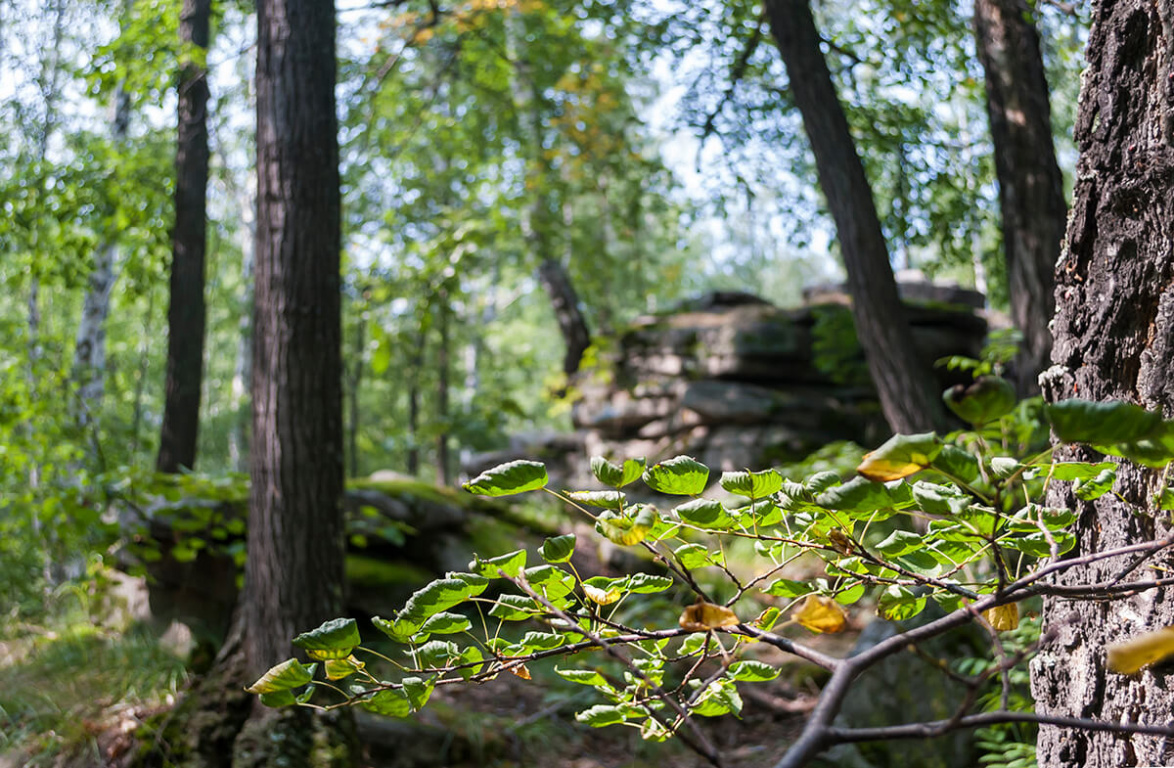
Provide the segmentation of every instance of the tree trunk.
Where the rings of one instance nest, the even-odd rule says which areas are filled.
[[[99,244],[94,255],[94,261],[89,276],[76,338],[73,371],[77,392],[77,422],[82,429],[90,429],[95,423],[103,400],[106,371],[106,322],[109,314],[112,289],[117,277],[117,247],[113,240]],[[116,145],[121,145],[127,138],[130,116],[130,97],[120,84],[114,92],[111,136]],[[123,0],[123,14],[129,15],[132,0]]]
[[[589,330],[579,304],[579,300],[567,269],[563,263],[553,258],[544,258],[537,269],[540,281],[549,297],[566,347],[563,364],[563,371],[569,377],[578,371],[584,353],[591,343]]]
[[[343,588],[343,471],[340,248],[341,229],[335,84],[335,20],[332,0],[262,0],[258,4],[258,56],[256,69],[258,197],[252,402],[251,487],[243,613],[245,654],[250,675],[254,679],[292,653],[291,638],[339,614]],[[275,719],[284,735],[296,740],[298,723],[283,717]],[[313,757],[310,750],[291,756],[295,764],[306,764]],[[250,733],[247,728],[237,740],[238,752]]]
[[[436,456],[437,480],[440,485],[447,486],[450,480],[449,425],[449,361],[450,343],[448,294],[446,290],[441,290],[439,298],[437,325],[438,333],[437,362],[437,418],[440,428],[436,440]]]
[[[420,471],[420,436],[419,432],[420,412],[420,383],[422,375],[423,357],[423,352],[425,341],[422,331],[417,333],[415,346],[410,357],[408,383],[408,412],[407,435],[408,440],[407,463],[407,473],[416,478]]]
[[[771,29],[787,71],[792,96],[800,112],[816,162],[820,184],[833,217],[852,295],[855,325],[886,419],[895,432],[906,433],[926,431],[945,425],[944,410],[930,365],[910,343],[911,333],[900,301],[874,199],[823,55],[808,0],[764,0]]]
[[[354,351],[354,361],[349,373],[348,381],[349,397],[349,411],[347,423],[347,454],[349,461],[349,473],[351,477],[359,477],[359,462],[358,439],[361,414],[359,398],[364,367],[363,355],[366,342],[366,315],[364,310],[357,320]]]
[[[231,401],[234,415],[229,437],[229,455],[234,471],[243,472],[248,470],[248,436],[250,420],[245,408],[252,385],[252,317],[254,313],[253,288],[255,239],[256,235],[255,216],[256,195],[238,191],[242,215],[242,236],[241,240],[243,296],[241,302],[243,306],[238,324],[238,341],[231,390]]]
[[[1174,219],[1174,1],[1121,0],[1095,4],[1076,132],[1081,151],[1067,248],[1057,269],[1054,365],[1042,378],[1046,398],[1124,399],[1174,414],[1174,252],[1171,248],[1171,223]],[[1160,590],[1117,601],[1045,601],[1043,611],[1045,638],[1054,635],[1032,664],[1033,692],[1042,713],[1093,717],[1111,722],[1169,724],[1174,700],[1167,668],[1126,676],[1106,672],[1104,645],[1148,630],[1174,624],[1174,592]],[[1161,474],[1123,463],[1116,489],[1133,507],[1108,494],[1092,503],[1081,503],[1066,492],[1054,490],[1048,503],[1078,511],[1076,555],[1152,539],[1169,531],[1168,513],[1133,513],[1153,508],[1150,499],[1163,484]],[[1063,731],[1045,726],[1039,737],[1039,764],[1045,768],[1088,766],[1095,768],[1174,765],[1174,741],[1157,737]],[[1095,583],[1118,576],[1125,563],[1115,558],[1065,572],[1065,580]]]
[[[206,71],[201,62],[189,58],[181,68],[178,89],[178,136],[176,162],[175,223],[172,237],[173,253],[170,276],[170,301],[168,313],[168,349],[164,412],[156,467],[159,472],[172,473],[195,467],[203,367],[205,320],[206,191],[209,159],[207,120],[208,86]],[[180,42],[205,54],[208,48],[211,0],[184,0],[180,18]]]
[[[1038,33],[1032,21],[1031,9],[1024,0],[975,0],[974,23],[977,51],[985,72],[988,111],[1000,192],[1003,240],[1012,320],[1023,335],[1023,345],[1016,364],[1016,380],[1022,396],[1039,393],[1037,378],[1050,361],[1052,338],[1049,326],[1054,310],[1054,272],[1064,233],[1067,212],[1063,191],[1063,180],[1054,152],[1049,95]]]

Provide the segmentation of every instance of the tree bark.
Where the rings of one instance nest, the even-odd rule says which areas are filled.
[[[339,159],[334,91],[336,71],[334,10],[332,0],[262,0],[258,3],[257,116],[258,207],[255,276],[255,305],[252,404],[251,485],[247,559],[243,600],[244,646],[249,670],[254,679],[274,664],[290,656],[293,636],[339,614],[343,587],[343,473]]]
[[[176,473],[182,468],[194,469],[196,460],[204,349],[205,321],[206,192],[209,160],[207,113],[209,90],[205,66],[190,55],[181,68],[178,89],[178,133],[176,165],[175,214],[168,317],[168,347],[164,412],[156,467],[159,472]],[[180,18],[180,42],[205,54],[208,48],[211,0],[184,0]]]
[[[886,419],[894,432],[905,433],[928,431],[945,425],[944,407],[929,364],[910,343],[911,335],[899,297],[887,247],[868,181],[826,63],[808,0],[764,0],[770,26],[787,71],[792,96],[800,112],[816,162],[820,184],[834,220],[853,301],[853,318]]]
[[[538,268],[539,279],[551,301],[552,307],[566,347],[563,364],[563,371],[569,377],[578,371],[584,353],[591,343],[588,327],[579,304],[579,300],[567,269],[563,263],[553,258],[544,258]]]
[[[440,427],[436,440],[436,463],[438,484],[448,486],[450,479],[449,422],[449,368],[450,341],[448,295],[446,290],[441,290],[439,297],[437,324],[438,335],[437,358],[437,417]]]
[[[1024,336],[1014,375],[1021,395],[1039,394],[1038,375],[1049,365],[1052,337],[1049,325],[1054,311],[1054,272],[1063,237],[1067,214],[1062,177],[1054,152],[1049,93],[1037,30],[1032,21],[1031,10],[1025,0],[975,0],[974,23],[977,52],[985,72],[987,104],[1001,203],[1003,242],[1012,320]]]
[[[1174,414],[1174,260],[1170,222],[1174,220],[1174,1],[1120,0],[1095,4],[1076,132],[1081,151],[1067,246],[1057,270],[1054,364],[1041,378],[1046,398],[1124,399]],[[1041,713],[1094,717],[1112,722],[1168,724],[1174,707],[1174,691],[1166,669],[1155,668],[1129,677],[1106,672],[1104,644],[1174,623],[1174,594],[1166,589],[1112,602],[1047,600],[1043,608],[1045,639],[1052,636],[1032,665],[1034,695]],[[1109,494],[1092,503],[1082,503],[1066,492],[1054,490],[1048,504],[1077,510],[1077,555],[1128,543],[1150,540],[1169,531],[1169,513],[1135,513],[1133,509],[1152,510],[1151,496],[1164,484],[1160,473],[1122,464],[1116,489],[1132,506]],[[1174,740],[1104,733],[1081,733],[1042,727],[1039,739],[1039,764],[1044,768],[1087,766],[1093,768],[1174,765]],[[1124,568],[1121,560],[1102,560],[1088,567],[1066,571],[1065,580],[1093,583],[1115,577]]]
[[[117,246],[114,239],[108,239],[97,247],[89,276],[75,343],[73,374],[77,389],[77,423],[83,429],[88,429],[95,425],[103,398],[106,373],[106,323],[109,313],[112,290],[117,277]],[[125,142],[129,126],[131,102],[129,95],[120,84],[114,91],[111,136],[117,146]],[[131,0],[123,0],[122,9],[124,15],[129,15],[132,4]]]

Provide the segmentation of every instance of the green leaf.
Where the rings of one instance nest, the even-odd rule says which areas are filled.
[[[733,682],[728,679],[720,679],[710,684],[696,699],[691,709],[691,714],[708,717],[715,717],[730,713],[739,715],[742,708],[742,700]]]
[[[540,554],[547,563],[562,563],[570,560],[575,549],[576,539],[576,534],[567,534],[546,539],[541,547]]]
[[[475,675],[480,673],[485,665],[480,663],[484,657],[480,649],[475,646],[469,646],[462,651],[458,661],[459,668],[458,672],[464,680],[469,680]]]
[[[797,489],[789,487],[794,484],[785,483],[780,490],[793,491],[787,495],[795,496],[794,490],[805,491],[813,497],[818,495],[828,489],[838,485],[843,481],[837,472],[831,471],[823,471],[813,475],[807,479],[804,486],[801,486]]]
[[[865,584],[862,582],[855,582],[849,586],[842,588],[835,593],[834,600],[841,605],[851,605],[857,602],[864,596],[865,590]]]
[[[675,550],[674,554],[682,566],[687,569],[692,569],[707,566],[710,562],[709,553],[707,549],[699,544],[688,543],[681,546]]]
[[[674,511],[682,522],[701,528],[716,530],[729,530],[735,522],[719,502],[707,499],[696,499],[677,506]]]
[[[606,510],[596,518],[596,530],[611,541],[624,546],[634,545],[644,540],[656,523],[658,517],[655,508],[649,505],[637,504],[630,508],[626,513],[622,514]]]
[[[780,578],[770,583],[763,591],[771,595],[784,598],[797,598],[805,595],[814,593],[816,591],[814,587],[806,582]]]
[[[780,524],[783,519],[782,511],[774,501],[767,499],[754,502],[750,507],[750,524],[762,528]],[[744,524],[744,527],[750,527],[750,525]]]
[[[653,490],[661,493],[673,495],[698,495],[705,489],[708,479],[709,469],[689,456],[677,456],[646,469],[643,474],[644,482]]]
[[[499,569],[506,577],[517,578],[525,567],[527,559],[527,553],[523,548],[488,560],[482,560],[478,557],[469,565],[469,569],[479,575],[488,578],[497,578]]]
[[[881,617],[891,621],[898,621],[910,619],[917,615],[924,609],[926,601],[925,596],[915,596],[908,588],[898,585],[891,585],[884,590],[878,600],[877,607],[878,613]]]
[[[594,670],[590,670],[572,669],[566,670],[555,667],[555,672],[561,677],[569,682],[596,687],[611,689],[612,687],[600,673]]]
[[[496,602],[490,610],[489,615],[504,621],[519,621],[531,618],[540,610],[531,597],[525,596],[508,594],[499,596]]]
[[[763,662],[751,660],[742,660],[730,665],[729,672],[732,679],[743,682],[766,682],[776,679],[780,674],[779,670],[770,665]]]
[[[519,460],[506,463],[486,471],[462,486],[466,490],[472,493],[487,496],[496,497],[516,494],[545,487],[549,480],[546,468],[542,463],[531,461]]]
[[[406,693],[401,688],[382,691],[360,701],[360,706],[367,710],[380,715],[393,717],[404,718],[411,714],[412,706]]]
[[[324,671],[328,680],[341,680],[361,670],[365,667],[364,663],[358,660],[353,655],[343,659],[330,659],[324,662]]]
[[[923,537],[919,534],[907,531],[895,530],[884,540],[876,545],[875,549],[882,554],[890,558],[898,557],[907,553],[921,549],[926,546]]]
[[[869,513],[883,509],[906,506],[912,498],[907,486],[902,485],[903,493],[897,494],[884,483],[871,481],[861,476],[854,478],[847,483],[830,489],[819,495],[815,501],[818,505],[827,509],[862,514]]]
[[[398,619],[391,621],[376,616],[372,618],[372,624],[394,642],[406,644],[410,642],[412,636],[418,632],[423,621],[414,621],[406,619]]]
[[[874,451],[866,455],[856,470],[862,477],[879,482],[887,482],[903,478],[929,467],[942,449],[942,441],[933,433],[924,433],[911,435],[895,435]]]
[[[932,463],[930,468],[935,469],[949,477],[968,483],[974,482],[979,476],[979,467],[977,458],[967,451],[956,446],[948,444],[944,446]]]
[[[525,634],[519,643],[526,648],[526,653],[550,650],[557,648],[565,644],[566,640],[566,636],[559,634],[530,631]]]
[[[1010,383],[999,377],[986,375],[979,377],[969,386],[959,384],[943,392],[943,400],[948,408],[964,420],[976,427],[980,427],[1011,412],[1016,403],[1015,391]]]
[[[490,579],[476,574],[461,572],[448,572],[444,575],[446,579],[456,579],[464,582],[470,589],[470,597],[477,596],[484,592],[489,583]]]
[[[596,705],[575,715],[576,721],[598,728],[621,723],[626,720],[623,710],[619,707],[611,705]]]
[[[741,471],[737,472],[724,472],[721,477],[720,484],[727,492],[755,499],[763,499],[779,491],[782,484],[782,478],[773,468],[758,472]]]
[[[534,590],[549,600],[558,600],[573,592],[575,585],[575,580],[569,573],[550,565],[544,565],[527,569],[524,573],[526,579]]]
[[[1058,462],[1050,465],[1046,464],[1040,466],[1041,471],[1046,474],[1050,474],[1053,479],[1065,481],[1087,480],[1095,477],[1105,470],[1114,470],[1116,466],[1113,462],[1101,462],[1097,463],[1081,462]]]
[[[433,640],[417,648],[417,657],[419,665],[422,669],[444,669],[459,661],[461,653],[457,645],[450,641]]]
[[[1161,423],[1161,416],[1157,413],[1148,411],[1136,405],[1120,401],[1100,402],[1073,399],[1045,405],[1045,414],[1059,440],[1066,443],[1080,442],[1107,445],[1126,443],[1140,440],[1157,430]]]
[[[418,711],[424,707],[428,700],[434,688],[434,683],[431,679],[427,680],[417,677],[407,677],[402,680],[403,689],[406,696],[414,711]]]
[[[258,680],[246,689],[247,693],[263,694],[292,689],[300,687],[308,683],[312,680],[316,664],[305,666],[296,659],[289,659],[271,668]]]
[[[930,483],[923,481],[919,481],[912,486],[912,494],[919,507],[928,514],[945,517],[962,513],[969,508],[972,502],[971,497],[951,487]]]
[[[437,579],[416,592],[407,600],[398,618],[420,623],[432,616],[462,603],[472,595],[473,587],[463,580],[457,579]],[[523,560],[526,554],[522,551]]]
[[[442,612],[431,616],[420,628],[420,632],[431,634],[454,634],[468,631],[472,626],[471,622],[467,617],[454,613]]]
[[[316,660],[343,659],[350,655],[354,647],[360,644],[361,640],[357,628],[357,622],[353,619],[338,618],[324,623],[314,630],[298,635],[292,642],[294,646],[304,649],[309,657]]]
[[[1085,501],[1095,500],[1111,490],[1116,480],[1116,468],[1110,468],[1102,471],[1094,478],[1075,481],[1073,491],[1078,498]]]
[[[260,694],[259,699],[262,704],[271,708],[280,708],[294,705],[298,703],[298,699],[291,690],[281,690]]]
[[[611,490],[609,491],[578,491],[570,492],[566,495],[574,501],[590,506],[614,510],[620,510],[624,507],[627,495],[620,491]]]
[[[1007,479],[1013,475],[1024,466],[1017,460],[1010,457],[992,457],[989,463],[992,473],[996,478],[1003,479]]]
[[[633,574],[629,579],[628,591],[637,594],[650,594],[662,592],[672,587],[673,583],[673,579],[666,576],[661,576],[644,573]]]
[[[621,465],[612,462],[600,456],[593,456],[590,462],[592,471],[598,480],[602,483],[617,489],[624,487],[640,477],[645,467],[645,459],[627,459]]]

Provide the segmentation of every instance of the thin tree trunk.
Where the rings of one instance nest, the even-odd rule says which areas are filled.
[[[1081,149],[1067,246],[1057,270],[1054,365],[1041,377],[1046,398],[1126,399],[1174,416],[1174,254],[1170,242],[1174,205],[1174,1],[1120,0],[1095,4],[1075,137]],[[1092,717],[1111,722],[1168,724],[1174,711],[1174,693],[1166,668],[1156,668],[1126,677],[1105,669],[1105,644],[1174,623],[1174,592],[1166,589],[1112,601],[1044,601],[1044,645],[1032,665],[1032,689],[1040,713]],[[1152,499],[1168,483],[1164,474],[1122,463],[1115,491],[1091,503],[1078,501],[1069,491],[1053,486],[1048,505],[1076,510],[1077,556],[1169,534],[1169,514],[1155,510]],[[1174,765],[1174,740],[1150,736],[1077,732],[1041,727],[1038,753],[1040,768],[1107,768]],[[1114,558],[1065,571],[1060,583],[1098,583],[1128,573],[1126,559]],[[1165,571],[1173,564],[1168,555],[1155,566]]]
[[[206,71],[201,62],[189,59],[181,68],[178,90],[178,133],[176,165],[175,214],[168,317],[168,348],[164,412],[156,467],[159,472],[172,473],[195,467],[202,382],[206,310],[204,294],[206,250],[206,194],[209,160],[207,113],[209,93]],[[180,18],[180,42],[206,54],[209,43],[210,0],[184,0]]]
[[[414,347],[410,357],[408,389],[408,420],[407,429],[409,445],[407,455],[407,473],[414,477],[418,476],[420,471],[419,423],[420,419],[420,383],[423,361],[423,351],[425,340],[422,332],[418,332],[415,341]]]
[[[366,317],[365,313],[360,313],[357,324],[355,336],[354,361],[348,377],[349,403],[349,416],[347,424],[347,450],[349,462],[349,473],[351,477],[359,477],[359,464],[358,439],[360,419],[360,401],[359,397],[364,365],[363,357],[365,344]]]
[[[579,300],[566,266],[559,260],[552,258],[545,258],[538,267],[538,276],[551,302],[565,345],[563,371],[568,376],[575,374],[579,369],[584,352],[590,345],[590,336],[586,322],[579,304]]]
[[[835,222],[852,297],[855,325],[886,419],[893,431],[905,433],[930,430],[945,424],[944,411],[929,361],[922,358],[910,342],[911,335],[899,297],[875,203],[821,48],[808,0],[764,0],[771,29],[788,74],[790,90],[800,113],[815,157],[820,184]]]
[[[230,460],[235,471],[248,471],[248,440],[250,421],[246,408],[252,384],[252,320],[254,312],[254,293],[252,288],[254,272],[254,253],[256,233],[255,218],[256,195],[243,192],[239,193],[242,215],[242,282],[244,286],[240,318],[238,324],[238,342],[231,389],[231,400],[234,416],[233,424],[229,436],[229,452]]]
[[[441,290],[439,298],[438,317],[437,321],[438,333],[437,366],[437,419],[441,426],[436,443],[436,462],[439,484],[447,486],[450,481],[450,460],[449,447],[450,437],[448,424],[449,416],[449,364],[450,340],[448,296],[446,291]]]
[[[1015,367],[1019,392],[1025,396],[1039,393],[1037,377],[1049,364],[1052,340],[1049,324],[1055,311],[1053,274],[1064,234],[1067,211],[1063,193],[1063,179],[1054,152],[1048,88],[1038,33],[1032,21],[1032,10],[1024,0],[975,0],[974,23],[977,51],[986,75],[987,104],[1001,201],[1003,241],[1012,319],[1023,335],[1023,345]]]

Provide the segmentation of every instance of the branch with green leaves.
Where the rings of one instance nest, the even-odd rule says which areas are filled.
[[[1071,482],[1076,498],[1089,502],[1113,490],[1117,463],[1054,461],[1050,449],[1025,458],[1008,455],[997,435],[1014,403],[1000,382],[982,378],[968,389],[947,393],[947,404],[975,427],[969,432],[896,436],[865,457],[851,480],[827,471],[799,480],[787,480],[774,470],[723,472],[709,497],[710,470],[685,455],[648,466],[643,459],[593,459],[590,467],[603,489],[564,492],[550,489],[546,468],[538,462],[514,461],[489,470],[465,485],[468,491],[493,497],[545,490],[593,522],[599,537],[647,554],[645,571],[619,576],[582,576],[573,561],[578,542],[574,533],[548,538],[534,554],[523,549],[474,562],[419,589],[393,617],[371,620],[389,648],[365,648],[354,619],[336,619],[293,640],[312,664],[290,658],[248,688],[270,706],[357,707],[402,718],[422,710],[437,687],[487,682],[506,672],[529,681],[534,663],[556,658],[555,675],[595,690],[600,701],[575,715],[588,726],[628,725],[653,742],[676,736],[716,766],[722,759],[694,718],[739,714],[744,706],[738,686],[775,680],[781,670],[757,658],[764,644],[832,673],[804,730],[779,766],[800,766],[834,743],[877,738],[907,738],[1002,722],[1043,722],[1029,713],[1005,712],[1010,672],[1031,654],[1005,651],[998,635],[1018,627],[1020,601],[1041,595],[1109,600],[1161,587],[1170,579],[1130,576],[1174,545],[1174,536],[1073,558],[1075,511],[1042,505],[1049,484]],[[975,621],[986,626],[998,664],[968,685],[968,694],[950,720],[861,730],[832,726],[841,704],[859,674],[884,659]],[[1055,438],[1160,469],[1174,459],[1174,423],[1130,404],[1071,400],[1045,407]],[[846,659],[829,656],[808,638],[843,631],[866,597],[882,619],[908,621],[936,602],[939,615]],[[1110,667],[1128,674],[1174,651],[1174,641],[1164,636],[1110,652]],[[1105,557],[1123,563],[1118,580],[1094,584],[1059,584],[1057,575]],[[1002,685],[1001,710],[978,712],[980,686]],[[1174,494],[1162,488],[1141,513],[1162,514],[1174,506]],[[1080,721],[1072,727],[1130,727]],[[959,676],[947,660],[938,665],[943,674]]]

